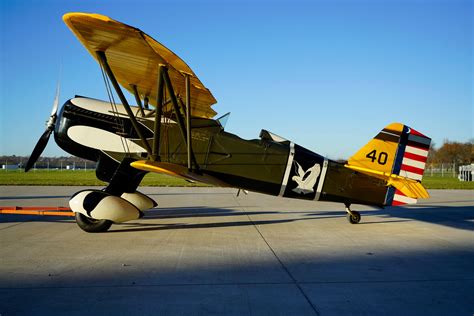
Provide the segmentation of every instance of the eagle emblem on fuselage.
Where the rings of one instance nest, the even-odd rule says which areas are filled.
[[[291,191],[293,191],[299,194],[306,194],[314,192],[313,188],[321,172],[321,166],[317,163],[313,166],[305,171],[304,170],[299,163],[295,161],[295,167],[296,175],[293,176],[292,179],[294,181],[299,185]]]

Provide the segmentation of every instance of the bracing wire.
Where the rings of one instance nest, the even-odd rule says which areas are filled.
[[[102,75],[108,96],[112,111],[113,116],[115,117],[117,126],[119,126],[122,134],[125,134],[125,127],[119,115],[118,108],[115,102],[109,80],[104,71],[103,66],[100,62],[100,66]],[[121,135],[120,139],[124,152],[128,155],[130,155],[130,150],[127,142]]]

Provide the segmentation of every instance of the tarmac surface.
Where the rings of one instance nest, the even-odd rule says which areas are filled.
[[[75,314],[235,315],[474,315],[474,191],[440,190],[430,191],[431,197],[415,206],[379,209],[356,205],[352,208],[361,212],[362,222],[353,226],[345,219],[344,205],[284,199],[253,193],[236,197],[237,190],[217,188],[141,188],[142,192],[148,194],[159,203],[158,207],[147,212],[145,218],[122,224],[113,225],[109,232],[98,234],[85,233],[76,225],[73,218],[17,215],[0,215],[0,315]],[[69,197],[83,187],[0,187],[0,206],[66,206]]]

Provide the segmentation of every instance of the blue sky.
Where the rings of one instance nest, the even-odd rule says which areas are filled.
[[[213,108],[221,115],[231,111],[226,130],[245,138],[257,138],[262,127],[330,158],[348,158],[385,126],[392,122],[402,122],[431,137],[439,147],[445,139],[465,142],[473,137],[473,1],[446,0],[442,1],[391,0],[303,1],[87,1],[2,1],[0,5],[1,40],[0,45],[0,154],[29,155],[42,132],[50,111],[61,67],[61,104],[76,94],[107,100],[99,67],[62,21],[62,14],[73,11],[101,13],[117,20],[139,28],[175,52],[189,65],[219,101]],[[51,140],[43,155],[49,156],[67,155]]]

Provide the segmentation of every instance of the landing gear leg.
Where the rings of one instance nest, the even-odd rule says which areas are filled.
[[[352,224],[356,224],[360,222],[361,218],[361,217],[360,213],[356,211],[352,211],[350,208],[350,204],[346,202],[345,207],[347,213],[347,217],[348,221]]]

